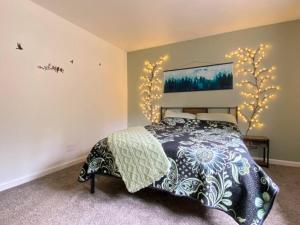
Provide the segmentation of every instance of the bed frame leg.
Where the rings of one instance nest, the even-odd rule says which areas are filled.
[[[92,174],[90,183],[91,187],[90,188],[90,192],[92,195],[95,191],[95,174]]]

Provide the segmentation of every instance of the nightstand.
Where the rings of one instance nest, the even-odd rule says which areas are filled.
[[[244,135],[243,140],[248,149],[255,150],[263,150],[263,162],[258,164],[265,167],[269,167],[269,150],[270,152],[269,145],[269,138],[264,136],[245,136]]]

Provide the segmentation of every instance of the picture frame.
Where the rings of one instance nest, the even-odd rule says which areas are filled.
[[[184,92],[203,91],[222,90],[226,90],[233,89],[233,62],[227,62],[229,63],[224,63],[208,65],[186,68],[177,69],[169,70],[164,71],[164,93]]]

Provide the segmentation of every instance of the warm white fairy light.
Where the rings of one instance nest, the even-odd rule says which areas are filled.
[[[279,91],[281,87],[271,84],[271,81],[275,79],[273,72],[277,69],[273,66],[269,68],[262,67],[261,64],[265,56],[265,51],[268,47],[268,45],[262,44],[256,49],[246,48],[238,48],[237,50],[233,51],[225,56],[227,58],[237,58],[237,61],[235,65],[237,75],[242,75],[247,77],[236,84],[237,86],[242,88],[241,95],[245,97],[245,101],[240,105],[238,110],[239,116],[243,121],[247,123],[246,136],[250,130],[261,127],[264,125],[260,120],[260,115],[264,110],[268,108],[269,101],[275,97],[275,93]]]
[[[159,111],[160,107],[157,102],[162,96],[162,90],[161,86],[162,82],[160,75],[163,69],[162,66],[168,59],[167,55],[160,57],[159,60],[154,63],[150,63],[149,61],[145,61],[144,70],[143,68],[143,73],[141,76],[142,83],[139,88],[140,90],[141,97],[141,101],[140,106],[142,110],[142,112],[147,119],[153,123],[158,122],[160,118],[160,113]]]

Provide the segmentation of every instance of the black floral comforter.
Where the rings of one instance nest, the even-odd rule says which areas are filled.
[[[262,224],[272,207],[273,202],[276,195],[279,190],[277,186],[271,179],[253,160],[243,142],[238,127],[234,124],[226,122],[192,120],[177,118],[168,118],[157,124],[144,127],[155,136],[162,144],[164,150],[171,163],[171,167],[169,173],[159,181],[154,183],[152,187],[163,190],[179,196],[186,196],[200,201],[204,206],[221,210],[233,217],[238,224],[251,225],[257,225]],[[87,181],[93,173],[113,175],[120,177],[113,158],[107,144],[107,139],[103,139],[96,144],[91,151],[82,169],[78,179],[81,182]]]

